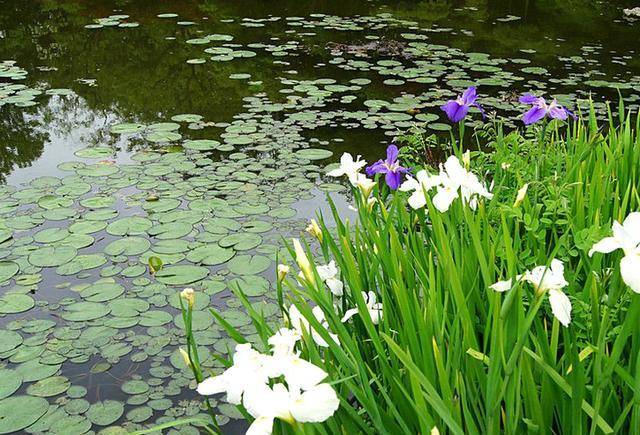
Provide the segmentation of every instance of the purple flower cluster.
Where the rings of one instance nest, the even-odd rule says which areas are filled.
[[[554,99],[548,104],[544,97],[538,97],[530,94],[526,94],[520,97],[519,101],[524,104],[533,106],[523,115],[522,119],[525,125],[533,124],[547,117],[552,119],[565,120],[570,117],[576,120],[576,116],[569,110],[562,106]],[[457,123],[463,120],[467,115],[471,107],[478,107],[484,118],[484,112],[481,106],[477,102],[477,92],[475,87],[469,87],[463,94],[456,99],[447,101],[441,108],[444,111],[451,122]]]
[[[554,99],[548,104],[544,97],[539,97],[529,94],[525,94],[519,98],[520,103],[533,106],[523,115],[522,119],[525,125],[533,124],[547,117],[552,119],[565,120],[571,117],[577,119],[573,113],[561,105]],[[398,160],[399,151],[396,145],[392,144],[387,147],[387,156],[386,160],[381,159],[366,168],[367,175],[384,174],[386,183],[392,190],[396,190],[400,186],[404,174],[409,173],[410,169],[401,166]],[[446,114],[450,121],[457,123],[463,120],[468,114],[471,107],[475,107],[485,116],[484,110],[477,102],[477,91],[475,87],[469,87],[457,99],[448,101],[440,107]]]

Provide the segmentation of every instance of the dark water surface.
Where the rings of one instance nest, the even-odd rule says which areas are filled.
[[[446,136],[450,126],[437,107],[475,83],[489,117],[498,116],[514,129],[524,108],[517,103],[517,95],[527,91],[554,97],[579,112],[591,98],[602,117],[606,102],[621,98],[633,109],[640,100],[640,22],[623,16],[623,8],[634,6],[631,1],[278,1],[0,1],[0,63],[0,93],[0,352],[2,377],[19,379],[13,384],[0,380],[0,432],[117,433],[202,412],[176,348],[183,343],[176,292],[189,284],[199,291],[197,328],[205,366],[214,372],[221,367],[208,352],[225,353],[231,344],[205,309],[213,304],[250,338],[255,331],[227,286],[239,280],[267,316],[278,312],[270,282],[281,237],[299,234],[318,208],[328,212],[325,193],[332,191],[340,209],[349,212],[345,186],[323,176],[324,168],[346,151],[374,160],[394,137],[411,128]],[[242,433],[237,412],[219,400],[226,433]],[[154,277],[146,269],[148,256],[160,256],[171,273]],[[25,417],[10,426],[2,419],[28,405],[38,421]],[[468,121],[469,127],[482,127],[477,112]],[[182,433],[198,433],[194,427],[184,428]],[[44,397],[33,403],[24,397]]]

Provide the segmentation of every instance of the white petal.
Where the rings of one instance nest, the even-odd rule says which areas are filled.
[[[636,293],[640,293],[640,253],[636,252],[635,254],[627,255],[621,260],[620,265],[620,272],[624,282]]]
[[[358,310],[357,308],[353,308],[348,310],[347,310],[341,320],[343,323],[347,321],[357,314],[358,314]]]
[[[226,391],[227,387],[227,380],[223,374],[219,376],[210,377],[202,381],[197,387],[197,392],[201,395],[212,395],[221,393]]]
[[[261,416],[257,417],[247,430],[246,435],[271,435],[273,428],[274,418],[269,416]]]
[[[411,177],[407,177],[407,178],[401,185],[398,190],[405,192],[415,190],[420,188],[420,184],[415,179]]]
[[[595,252],[605,253],[609,253],[622,247],[615,237],[607,237],[594,244],[587,254],[591,257]]]
[[[326,283],[332,293],[336,296],[341,297],[343,294],[343,286],[344,288],[342,281],[339,280],[334,278],[326,279]]]
[[[441,212],[446,212],[449,208],[451,204],[458,196],[458,191],[450,187],[439,187],[437,193],[433,198],[433,203],[436,208]]]
[[[633,212],[628,215],[623,222],[624,230],[636,240],[640,239],[640,212]]]
[[[306,391],[292,401],[290,409],[293,417],[300,422],[323,422],[332,416],[339,407],[339,399],[331,386],[327,384],[321,384]]]
[[[319,367],[307,361],[296,356],[295,356],[284,359],[280,359],[280,363],[282,364],[284,376],[290,389],[295,388],[306,390],[311,388],[317,385],[327,377],[327,373]]]
[[[565,293],[560,290],[554,289],[549,290],[549,300],[551,305],[552,311],[554,315],[563,326],[567,327],[571,320],[571,314],[572,308],[571,303],[569,299]]]
[[[256,418],[263,416],[267,416],[276,417],[289,420],[290,418],[289,408],[290,396],[289,391],[281,384],[277,384],[272,388],[265,384],[256,384],[247,390],[244,395],[243,405],[249,414]]]
[[[490,286],[491,289],[498,292],[503,292],[507,291],[511,289],[513,285],[513,281],[514,280],[510,279],[509,280],[499,281]]]
[[[339,177],[343,175],[344,175],[344,170],[341,168],[337,168],[333,170],[332,170],[327,173],[328,176],[335,177]]]
[[[422,190],[423,189],[417,189],[408,199],[408,204],[415,210],[422,208],[426,205],[426,201],[425,194]]]

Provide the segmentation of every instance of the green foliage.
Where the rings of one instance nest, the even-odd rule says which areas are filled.
[[[443,433],[636,433],[640,419],[640,408],[637,404],[639,340],[634,337],[640,306],[640,299],[620,279],[618,254],[587,256],[591,245],[609,232],[613,220],[621,221],[640,206],[638,171],[640,164],[639,118],[621,115],[618,127],[612,115],[605,135],[592,115],[588,123],[577,122],[562,134],[556,124],[543,125],[529,137],[516,132],[505,134],[496,125],[489,152],[477,151],[470,155],[474,173],[482,173],[492,180],[494,197],[480,204],[475,212],[457,200],[446,213],[438,212],[427,197],[427,209],[413,210],[406,206],[406,193],[387,194],[385,189],[374,189],[378,200],[371,210],[359,191],[353,190],[359,215],[356,224],[343,220],[332,203],[334,227],[330,232],[321,216],[321,257],[311,263],[337,262],[346,291],[341,301],[330,294],[313,265],[314,280],[283,280],[278,289],[282,299],[286,295],[330,346],[320,349],[306,333],[301,356],[324,369],[343,400],[337,414],[322,425],[305,425],[305,433],[324,433],[429,434],[435,426]],[[573,304],[572,321],[566,329],[553,317],[546,297],[521,284],[502,294],[488,288],[497,281],[513,277],[536,264],[546,264],[554,257],[565,262],[566,290]],[[385,308],[380,324],[373,324],[361,291],[374,291]],[[237,292],[265,342],[273,332],[241,291]],[[336,344],[310,311],[314,305],[322,308],[330,330],[340,338]],[[347,323],[341,322],[341,312],[356,305],[360,313]],[[515,204],[516,193],[526,182],[530,188],[522,201]],[[226,323],[230,336],[242,339],[239,333]],[[454,149],[465,149],[459,142]]]

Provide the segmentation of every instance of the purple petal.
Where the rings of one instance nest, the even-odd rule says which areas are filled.
[[[465,105],[461,105],[454,100],[451,100],[444,105],[440,107],[447,115],[450,120],[455,123],[460,122],[467,115],[469,108]]]
[[[388,146],[387,151],[387,161],[390,165],[391,164],[396,161],[399,153],[399,151],[396,145],[392,144]]]
[[[578,119],[577,115],[576,115],[570,110],[566,108],[563,108],[569,116],[576,120]]]
[[[550,108],[549,112],[549,116],[552,118],[562,120],[566,120],[568,116],[568,114],[566,110],[560,106],[555,106]]]
[[[481,113],[483,118],[486,118],[486,115],[484,110],[480,104],[476,103],[474,103],[473,106],[477,108],[480,112]]]
[[[374,163],[366,168],[366,174],[370,176],[379,173],[386,173],[387,169],[384,162],[382,160],[378,160],[378,161]]]
[[[471,86],[473,87],[470,87],[466,90],[465,91],[462,96],[462,101],[463,101],[465,105],[469,105],[474,104],[477,98],[477,94],[476,87]]]
[[[525,104],[535,104],[537,103],[539,98],[531,94],[525,94],[520,97],[519,102]]]
[[[523,121],[525,125],[529,125],[537,122],[545,117],[546,113],[544,109],[540,107],[534,106],[528,111],[523,115]]]
[[[387,172],[385,176],[385,181],[388,186],[393,190],[395,190],[400,186],[401,182],[401,177],[402,177],[401,173],[397,172]]]

